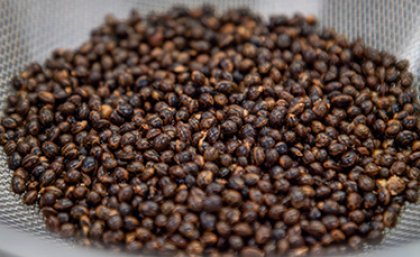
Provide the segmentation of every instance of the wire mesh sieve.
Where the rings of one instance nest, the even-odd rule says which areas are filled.
[[[185,0],[181,1],[149,0],[126,1],[100,0],[85,1],[81,0],[69,1],[40,0],[36,1],[26,0],[22,1],[0,0],[0,109],[4,107],[5,98],[11,90],[9,83],[13,75],[33,61],[42,62],[52,50],[58,47],[74,48],[88,38],[90,30],[101,23],[105,14],[112,13],[121,18],[126,17],[132,8],[136,8],[143,14],[153,11],[163,11],[175,4],[182,4],[188,6],[197,6],[206,2],[212,4],[220,11],[233,7],[246,6],[265,16],[272,14],[301,12],[307,14],[315,14],[320,20],[321,27],[331,27],[352,39],[361,37],[367,45],[393,53],[400,58],[405,58],[410,61],[412,71],[418,80],[420,76],[420,0],[395,0],[351,0],[339,1],[327,0],[323,1],[303,0],[287,1],[265,0],[224,0],[203,1]],[[0,256],[2,250],[17,256],[50,256],[56,256],[57,252],[51,250],[43,251],[40,243],[36,238],[45,240],[49,246],[62,246],[75,249],[74,243],[56,238],[45,230],[43,221],[36,208],[23,205],[20,200],[10,189],[11,172],[7,167],[5,153],[0,149],[0,224]],[[403,245],[420,239],[420,205],[409,205],[403,213],[396,228],[389,231],[380,246],[368,246],[363,254],[375,254],[381,249]],[[59,252],[63,255],[73,256],[83,254],[95,254],[85,249],[76,249],[76,251]],[[18,241],[24,238],[26,248],[22,248]]]

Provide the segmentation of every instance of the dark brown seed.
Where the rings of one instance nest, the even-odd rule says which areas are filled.
[[[291,158],[289,156],[285,155],[284,155],[280,157],[279,162],[280,166],[281,166],[285,169],[287,169],[291,167],[292,166],[292,162],[293,162]]]
[[[264,253],[260,250],[256,248],[252,247],[245,247],[240,251],[241,256],[248,257],[263,257],[264,255]]]
[[[327,232],[326,228],[322,222],[318,221],[311,221],[305,230],[306,230],[307,233],[315,237],[321,237]]]
[[[17,124],[17,122],[12,118],[9,117],[2,119],[2,123],[1,121],[2,126],[3,126],[8,129],[12,129],[16,128]]]
[[[373,179],[367,176],[363,175],[360,175],[358,181],[358,186],[363,190],[367,192],[368,192],[372,191],[375,187],[375,183]]]
[[[232,135],[236,133],[238,129],[236,123],[230,120],[228,120],[222,124],[221,127],[223,133],[230,135]]]
[[[119,215],[115,215],[115,216],[110,217],[107,222],[108,225],[110,229],[115,230],[116,230],[120,229],[123,225],[123,221],[122,219]]]
[[[12,188],[13,192],[18,193],[16,194],[21,194],[25,192],[26,188],[26,183],[23,178],[22,178],[18,176],[13,176],[12,181]]]
[[[370,130],[369,129],[366,125],[362,124],[358,124],[355,129],[354,131],[355,135],[362,139],[365,139],[369,137]]]
[[[336,156],[341,154],[345,152],[347,149],[348,148],[344,145],[339,143],[331,143],[333,144],[329,145],[329,149],[328,147],[329,152],[332,156]]]
[[[28,169],[36,165],[39,161],[39,157],[35,155],[28,155],[24,157],[22,161],[22,165],[24,168],[28,168]]]
[[[223,195],[223,201],[230,205],[239,205],[242,201],[242,197],[240,193],[236,191],[232,190],[227,190]]]
[[[352,236],[348,241],[349,245],[352,249],[356,250],[360,249],[360,248],[362,245],[362,239],[358,236]]]
[[[74,236],[76,230],[73,224],[68,223],[64,223],[66,224],[61,225],[60,232],[61,235],[66,238]]]
[[[210,147],[204,151],[204,155],[203,155],[206,160],[209,161],[213,161],[217,159],[218,159],[219,155],[219,151],[214,147]]]
[[[31,191],[30,191],[25,194],[23,199],[24,203],[30,205],[35,204],[35,203],[37,200],[38,192],[34,190],[33,190]]]
[[[154,147],[155,149],[160,151],[164,150],[169,146],[170,140],[171,140],[169,136],[165,134],[162,134],[158,136],[154,139]]]
[[[58,146],[52,142],[48,142],[43,143],[42,148],[43,153],[48,157],[55,157],[59,150]]]
[[[411,131],[405,130],[403,131],[398,133],[396,138],[395,139],[397,144],[398,144],[401,146],[406,146],[411,145],[416,138],[416,134]]]
[[[373,163],[368,163],[365,167],[365,168],[364,172],[370,176],[374,177],[375,176],[380,172],[380,167]]]
[[[82,167],[81,166],[82,171],[87,173],[91,172],[95,170],[97,166],[96,161],[93,157],[89,156],[83,160]]]
[[[351,104],[353,100],[351,96],[345,94],[341,94],[336,96],[331,99],[331,103],[336,106],[341,108],[346,107]]]
[[[255,147],[252,152],[252,154],[253,162],[257,165],[262,165],[260,164],[264,163],[265,158],[266,158],[264,150],[262,147]]]
[[[201,171],[197,176],[197,185],[201,186],[202,187],[209,185],[213,180],[213,173],[210,171]]]
[[[239,236],[244,237],[252,236],[251,235],[253,234],[253,230],[251,226],[249,224],[245,223],[239,223],[232,228],[233,232]]]
[[[221,207],[222,209],[222,200],[220,196],[215,195],[211,195],[211,196],[205,198],[203,202],[203,207],[205,211],[210,212],[216,212],[220,210]]]
[[[322,221],[323,225],[329,230],[331,230],[337,228],[339,225],[339,221],[337,217],[333,215],[328,215],[324,217],[323,216]]]
[[[362,203],[363,199],[358,193],[350,193],[347,197],[347,207],[351,210],[355,210],[359,208]]]
[[[358,158],[357,154],[355,152],[351,151],[347,152],[341,156],[341,162],[344,167],[349,167],[353,166],[357,162]]]
[[[281,48],[285,48],[289,47],[292,41],[290,37],[286,34],[280,34],[277,39],[277,45]]]
[[[264,244],[265,243],[271,238],[271,234],[272,232],[270,227],[268,226],[262,226],[258,228],[255,233],[255,239],[256,243],[260,244]]]
[[[296,224],[299,220],[300,216],[300,212],[298,210],[294,209],[289,209],[284,212],[283,217],[284,223],[288,225],[292,225]]]
[[[45,91],[42,91],[38,93],[38,98],[42,101],[46,103],[54,103],[55,99],[53,94],[49,92]]]

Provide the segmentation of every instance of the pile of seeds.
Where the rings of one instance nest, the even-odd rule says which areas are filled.
[[[193,10],[175,8],[166,13],[142,17],[134,11],[125,22],[108,15],[104,24],[91,32],[91,38],[76,50],[56,50],[44,66],[32,64],[12,81],[17,93],[10,96],[0,128],[1,140],[13,173],[12,188],[15,193],[22,194],[25,204],[38,204],[48,228],[64,236],[83,238],[85,243],[102,241],[106,245],[121,244],[130,251],[145,249],[163,251],[180,250],[195,254],[239,253],[248,257],[285,253],[295,255],[317,252],[329,245],[342,243],[356,249],[366,240],[373,242],[380,240],[385,228],[393,226],[405,201],[416,202],[420,167],[420,146],[417,96],[412,87],[413,75],[407,71],[408,63],[389,54],[365,47],[360,41],[350,42],[331,31],[317,32],[315,18],[296,15],[292,17],[275,16],[266,21],[247,10],[231,10],[217,17],[209,6]]]

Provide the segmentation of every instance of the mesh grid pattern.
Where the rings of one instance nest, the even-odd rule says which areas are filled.
[[[11,0],[0,0],[0,108],[3,109],[6,97],[11,89],[9,84],[12,77],[29,63],[34,61],[43,62],[52,50],[58,47],[74,48],[88,38],[90,30],[101,23],[105,14],[112,13],[119,17],[126,17],[132,8],[136,8],[143,14],[153,11],[164,10],[175,4],[183,4],[189,6],[200,5],[204,2],[209,2],[220,10],[232,7],[247,6],[255,11],[267,16],[276,13],[292,13],[296,11],[313,14],[319,17],[321,26],[330,27],[352,39],[361,37],[367,45],[394,53],[400,58],[406,58],[410,60],[412,70],[418,82],[420,74],[420,0],[345,0],[341,1],[327,0],[297,0],[291,1],[261,0],[224,0],[202,1],[186,0],[176,1],[154,0],[137,0],[117,1],[112,0],[68,1],[40,0],[36,1],[30,0],[15,1]],[[7,159],[2,148],[0,151],[0,222],[10,228],[21,231],[66,245],[72,245],[71,242],[55,238],[46,231],[43,221],[36,208],[23,205],[19,197],[12,193],[10,187],[11,172],[7,167]],[[369,252],[379,248],[400,245],[420,238],[420,205],[408,205],[396,227],[388,232],[383,243],[379,246],[365,248]]]

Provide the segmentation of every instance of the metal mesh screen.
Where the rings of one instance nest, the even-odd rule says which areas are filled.
[[[151,11],[162,11],[175,4],[200,5],[204,2],[212,3],[220,11],[232,7],[247,6],[256,12],[266,16],[276,13],[291,13],[298,12],[316,15],[320,20],[321,26],[330,27],[352,39],[361,37],[367,45],[392,52],[400,58],[405,58],[410,60],[412,70],[418,80],[420,76],[420,0],[367,0],[324,1],[304,0],[285,1],[267,0],[228,0],[198,1],[190,0],[176,1],[154,0],[121,1],[105,0],[75,1],[40,0],[36,1],[26,0],[19,1],[7,0],[0,0],[0,109],[4,107],[5,99],[11,88],[9,83],[13,75],[22,69],[29,63],[35,61],[42,62],[52,50],[58,47],[74,48],[88,38],[90,30],[101,23],[105,14],[112,13],[121,18],[126,17],[131,9],[136,7],[143,15]],[[1,148],[0,153],[0,221],[6,228],[25,232],[55,243],[72,246],[71,242],[58,239],[46,232],[43,221],[36,208],[23,205],[20,200],[10,189],[11,172],[7,167],[6,156]],[[365,248],[367,252],[375,252],[375,249],[399,245],[420,239],[420,205],[408,205],[396,227],[388,232],[383,243],[379,246]],[[0,235],[6,231],[0,227]]]

